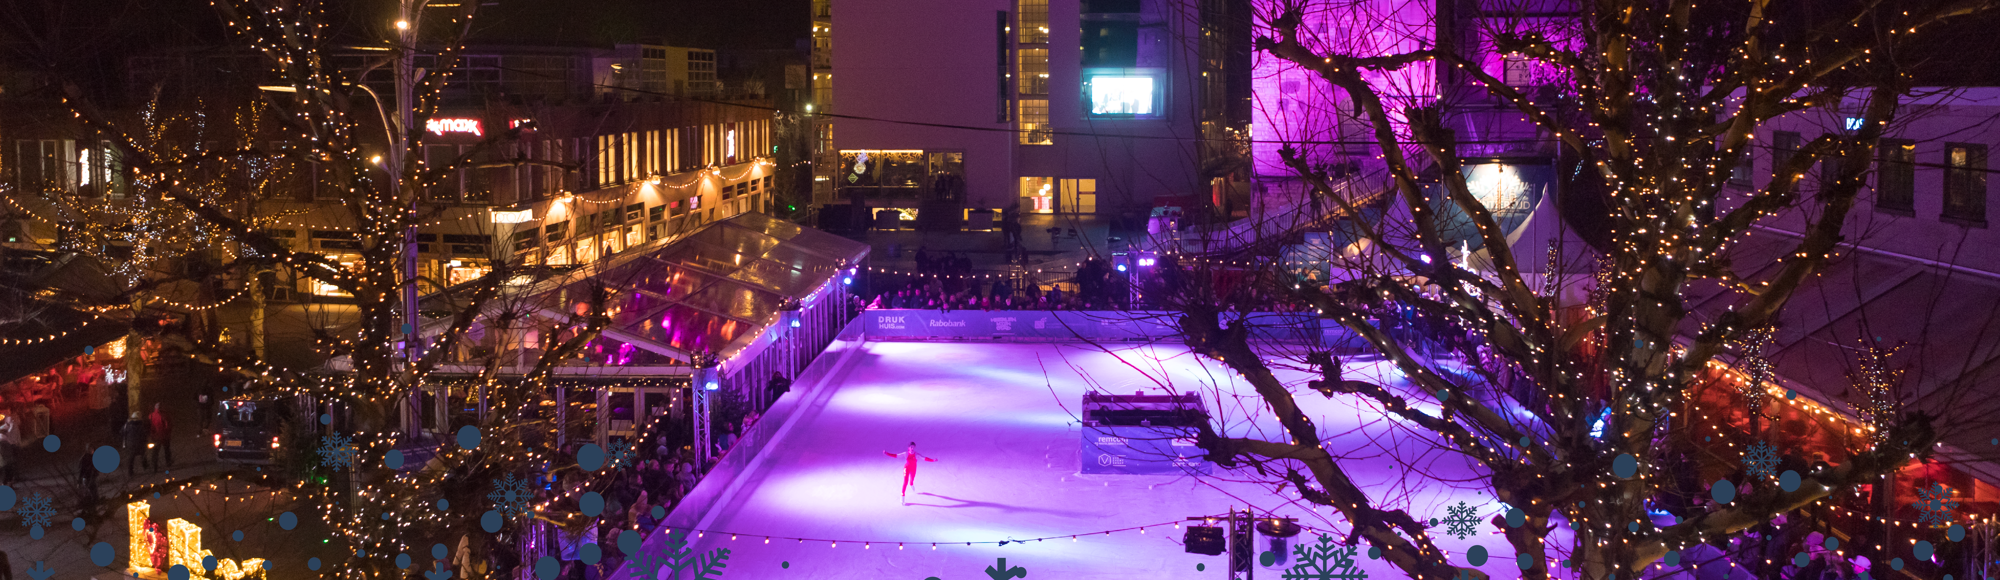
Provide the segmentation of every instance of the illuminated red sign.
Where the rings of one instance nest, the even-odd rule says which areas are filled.
[[[481,121],[477,119],[463,118],[434,118],[426,120],[426,128],[431,134],[442,135],[453,133],[468,133],[478,136],[483,136],[483,130]]]

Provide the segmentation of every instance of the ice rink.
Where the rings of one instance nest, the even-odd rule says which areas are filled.
[[[1303,525],[1346,531],[1336,513],[1290,502],[1295,496],[1220,469],[1210,476],[1079,475],[1079,402],[1085,389],[1124,394],[1146,389],[1162,394],[1156,380],[1168,380],[1177,391],[1202,391],[1211,411],[1225,417],[1232,433],[1272,432],[1276,425],[1245,385],[1239,399],[1227,369],[1176,350],[1122,347],[1114,355],[1080,344],[876,342],[848,352],[823,386],[802,393],[804,408],[703,520],[704,534],[695,549],[732,548],[724,578],[974,580],[1001,557],[1038,579],[1223,578],[1226,557],[1184,553],[1174,521],[1252,504],[1258,512],[1298,517]],[[1476,542],[1492,554],[1482,569],[1500,579],[1518,575],[1514,557],[1488,520],[1506,508],[1472,485],[1462,490],[1423,481],[1471,479],[1479,474],[1454,454],[1433,449],[1430,437],[1345,398],[1329,400],[1307,390],[1299,400],[1355,478],[1385,507],[1406,509],[1421,520],[1446,517],[1446,506],[1462,501],[1478,510],[1477,534],[1463,540],[1444,535],[1442,524],[1431,530],[1458,563]],[[907,506],[898,496],[902,462],[883,453],[901,451],[911,442],[937,463],[921,463]],[[1357,559],[1372,578],[1399,578],[1404,574],[1364,555]],[[1002,546],[955,543],[1048,537],[1059,539]],[[1279,578],[1288,564],[1256,568],[1258,578]],[[846,540],[836,546],[825,541],[765,540],[765,535]],[[1372,365],[1351,368],[1349,378],[1371,378]],[[1160,526],[1105,535],[1101,531],[1152,524]],[[1294,545],[1312,540],[1310,530],[1291,541]],[[1427,477],[1404,478],[1405,471],[1422,471]]]

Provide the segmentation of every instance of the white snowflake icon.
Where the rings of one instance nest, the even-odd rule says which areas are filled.
[[[353,470],[353,465],[358,449],[349,438],[337,433],[323,437],[317,452],[323,465],[337,471],[343,469]]]
[[[1958,507],[1959,503],[1953,499],[1953,490],[1938,483],[1933,483],[1930,487],[1918,489],[1919,501],[1910,504],[1920,511],[1920,523],[1936,526],[1941,526],[1951,523],[1953,518],[1951,513],[1954,508]]]
[[[1774,476],[1776,468],[1781,461],[1774,447],[1760,440],[1758,443],[1747,448],[1741,461],[1750,477],[1758,479],[1765,479]]]
[[[1476,515],[1476,508],[1468,505],[1462,501],[1455,506],[1447,506],[1447,517],[1442,520],[1446,525],[1446,533],[1461,539],[1468,537],[1477,533],[1477,525],[1479,521]]]
[[[529,501],[533,498],[528,488],[530,480],[518,478],[510,473],[503,478],[494,480],[494,490],[487,497],[495,503],[495,510],[501,513],[502,517],[514,518],[529,512]]]
[[[52,516],[57,512],[52,508],[52,497],[45,495],[38,491],[23,499],[20,506],[14,510],[19,517],[23,526],[31,528],[31,535],[39,538],[41,534],[41,529],[50,525]]]

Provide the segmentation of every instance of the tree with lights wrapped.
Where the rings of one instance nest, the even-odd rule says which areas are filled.
[[[154,117],[122,115],[94,104],[71,84],[66,102],[86,129],[104,137],[131,179],[127,199],[114,207],[154,207],[203,237],[175,236],[164,243],[190,252],[223,244],[236,258],[219,271],[247,278],[260,268],[280,268],[352,298],[355,316],[314,329],[318,354],[345,367],[342,373],[274,366],[259,353],[224,346],[213,336],[181,336],[180,343],[198,360],[249,379],[247,396],[311,396],[329,416],[321,429],[352,443],[336,447],[338,458],[310,445],[292,445],[285,453],[310,454],[319,476],[293,485],[295,500],[311,502],[353,556],[335,564],[363,577],[399,576],[394,557],[436,544],[454,545],[470,530],[480,529],[494,480],[582,474],[565,478],[574,488],[600,488],[608,477],[579,470],[554,435],[575,427],[555,421],[546,401],[555,369],[584,352],[608,322],[605,284],[591,282],[548,296],[521,291],[553,272],[500,259],[474,281],[449,285],[415,275],[416,230],[447,208],[426,203],[424,193],[472,168],[537,164],[573,172],[574,166],[498,154],[521,137],[521,127],[495,132],[454,160],[424,162],[424,121],[436,113],[478,3],[439,5],[403,0],[394,16],[361,34],[370,58],[362,71],[340,70],[328,52],[353,43],[319,3],[231,0],[213,5],[226,24],[265,60],[274,82],[243,98],[256,104],[193,106],[179,118],[255,114],[260,127],[222,138],[163,133]],[[499,345],[525,345],[540,337],[520,376],[502,380],[500,359],[525,353],[486,348],[486,371],[475,380],[487,406],[470,424],[484,434],[475,449],[439,444],[435,459],[401,468],[388,455],[417,441],[405,407],[436,386],[428,378],[444,364],[464,362],[475,327]],[[272,228],[290,214],[258,204],[269,195],[296,197],[307,187],[317,199],[336,198],[358,244],[353,261],[341,261],[274,238]],[[537,518],[568,524],[578,520],[549,503],[528,501],[524,516],[502,519],[506,534]],[[394,93],[381,95],[360,80],[382,70],[394,79]],[[64,220],[67,228],[98,232],[88,215]],[[419,53],[434,57],[438,71],[414,66]],[[552,324],[532,321],[550,310],[565,314]],[[437,290],[419,302],[419,285]],[[130,234],[113,227],[99,237]]]
[[[1408,496],[1369,491],[1352,476],[1358,463],[1303,411],[1298,397],[1345,398],[1396,419],[1437,449],[1461,458],[1482,475],[1469,482],[1436,480],[1406,456],[1403,489],[1433,486],[1481,489],[1521,513],[1497,529],[1524,563],[1523,577],[1632,578],[1705,543],[1775,574],[1790,558],[1807,530],[1827,531],[1806,514],[1929,458],[1950,415],[1951,403],[1898,407],[1874,352],[1862,363],[1873,386],[1861,406],[1873,437],[1837,437],[1850,451],[1835,464],[1785,463],[1797,484],[1758,479],[1741,494],[1710,493],[1688,445],[1706,411],[1693,394],[1754,376],[1745,405],[1771,407],[1761,338],[1838,254],[1880,139],[1901,114],[1912,84],[1900,55],[1927,32],[1993,8],[1982,0],[1882,3],[1606,1],[1541,3],[1419,2],[1356,3],[1286,0],[1259,4],[1255,45],[1260,57],[1318,92],[1283,91],[1290,103],[1260,114],[1295,117],[1280,124],[1278,162],[1332,212],[1320,225],[1347,239],[1317,259],[1277,261],[1167,254],[1145,292],[1171,313],[1189,349],[1226,366],[1261,399],[1278,435],[1216,417],[1190,430],[1210,461],[1340,515],[1352,541],[1365,542],[1410,577],[1443,579],[1490,574],[1455,562],[1433,540],[1436,530],[1406,509]],[[1474,188],[1473,166],[1507,154],[1508,122],[1529,152],[1551,158],[1569,186],[1562,220],[1598,230],[1587,247],[1550,244],[1547,269],[1532,275],[1542,257],[1518,255],[1504,196]],[[1782,116],[1839,110],[1848,125],[1781,154],[1769,182],[1732,188],[1732,178],[1746,175],[1758,131]],[[1269,321],[1241,314],[1273,307],[1310,312],[1351,339],[1307,348],[1270,339]],[[1808,228],[1774,264],[1731,263],[1753,228],[1777,215],[1803,218]],[[1732,307],[1701,319],[1690,305],[1699,286],[1726,295]],[[1342,357],[1394,369],[1372,378],[1342,371]],[[1352,172],[1346,158],[1357,146],[1369,150],[1376,173]],[[1563,264],[1601,257],[1595,276],[1565,276]],[[1817,162],[1829,166],[1817,191],[1804,191],[1803,178]],[[1671,506],[1681,517],[1657,525],[1648,510]],[[1733,351],[1751,372],[1736,372],[1719,357]],[[1558,527],[1575,540],[1555,545]]]

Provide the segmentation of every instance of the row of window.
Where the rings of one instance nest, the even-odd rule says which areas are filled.
[[[1940,217],[1945,220],[1983,227],[1986,223],[1986,186],[1989,154],[1987,145],[1946,142],[1936,166],[1943,169],[1940,191],[1943,195]],[[1916,169],[1919,163],[1914,140],[1884,138],[1876,149],[1875,202],[1878,211],[1907,215],[1915,215]],[[1774,171],[1786,164],[1806,143],[1801,133],[1790,131],[1776,131],[1772,140],[1772,166]],[[1754,169],[1751,158],[1746,158],[1732,171],[1731,182],[1740,185],[1750,185]],[[1821,184],[1829,184],[1838,179],[1841,167],[1838,159],[1822,159],[1819,176]]]

